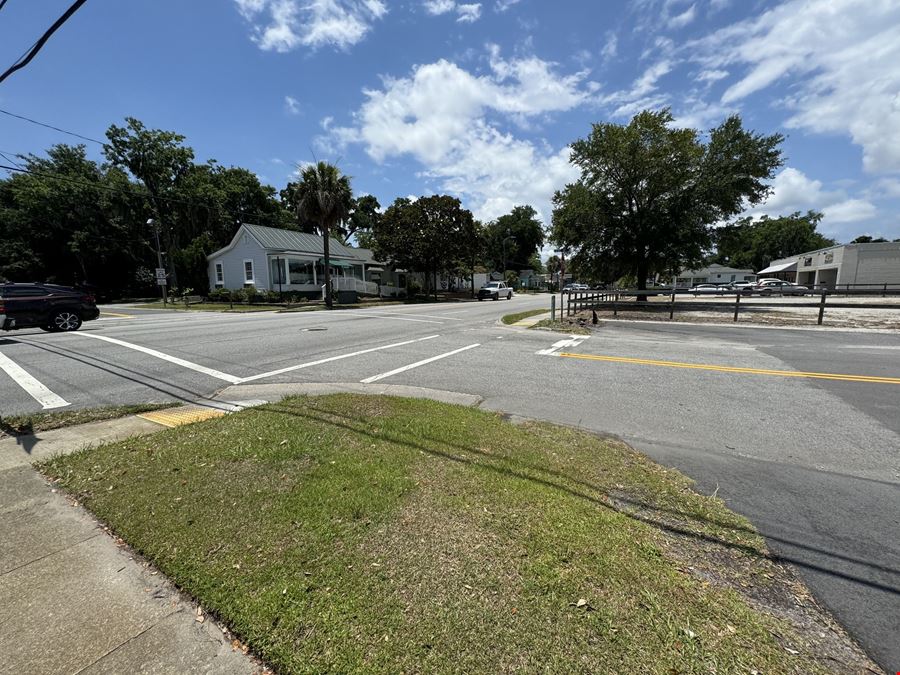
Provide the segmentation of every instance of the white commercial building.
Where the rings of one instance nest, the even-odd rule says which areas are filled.
[[[843,286],[875,287],[886,285],[890,286],[900,284],[900,242],[881,242],[838,245],[773,261],[768,267],[758,272],[759,277],[774,277],[796,282],[802,285],[832,288]]]
[[[712,264],[707,267],[696,270],[684,270],[678,273],[677,280],[677,287],[690,288],[698,284],[707,283],[720,285],[738,281],[756,281],[757,277],[753,270],[733,268],[717,264]]]

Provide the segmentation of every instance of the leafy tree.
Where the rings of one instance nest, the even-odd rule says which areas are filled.
[[[531,266],[533,256],[537,254],[544,241],[544,232],[542,223],[537,217],[537,213],[533,207],[526,205],[514,207],[509,213],[488,224],[485,229],[486,249],[485,256],[488,262],[496,269],[500,269],[505,264],[508,269],[522,270]]]
[[[861,235],[856,238],[849,243],[884,243],[890,241],[884,237],[874,238],[869,235]]]
[[[373,232],[382,216],[381,207],[376,197],[372,195],[363,195],[353,200],[344,238],[346,244],[351,236],[355,236],[358,245],[365,248],[371,248],[374,244],[374,237]]]
[[[425,291],[427,295],[434,287],[434,278],[438,272],[451,270],[468,264],[474,257],[478,240],[478,232],[471,212],[463,208],[458,199],[444,195],[434,195],[413,201],[399,197],[385,212],[373,231],[376,255],[383,259],[390,260],[397,265],[423,272],[425,276]]]
[[[0,276],[19,281],[48,281],[67,284],[86,284],[103,288],[131,286],[133,269],[151,252],[136,226],[146,214],[139,199],[130,194],[127,177],[113,168],[105,172],[94,162],[87,159],[84,146],[55,145],[48,151],[46,159],[31,155],[23,157],[25,172],[0,182]]]
[[[323,244],[326,303],[328,307],[332,307],[332,289],[330,269],[330,237],[336,226],[348,217],[353,199],[349,177],[345,176],[333,165],[321,161],[314,165],[307,166],[302,172],[300,180],[296,187],[297,215],[300,222],[314,222],[323,238]]]
[[[674,119],[668,108],[658,112],[644,111],[635,116],[628,125],[605,123],[594,124],[590,136],[572,143],[572,161],[581,171],[580,179],[554,195],[553,242],[573,247],[577,269],[597,280],[610,281],[630,273],[636,276],[638,288],[645,288],[648,277],[655,273],[667,273],[683,267],[699,265],[712,243],[712,224],[723,221],[764,200],[770,192],[767,182],[782,163],[779,147],[783,139],[779,133],[767,136],[744,130],[739,116],[733,115],[711,131],[705,142],[696,130],[673,128]]]
[[[557,273],[560,269],[560,259],[557,255],[553,255],[548,258],[545,265],[548,274],[553,275]]]
[[[105,158],[114,166],[126,169],[145,187],[150,198],[149,203],[167,251],[179,248],[180,238],[173,226],[173,200],[176,196],[178,182],[192,169],[194,156],[193,149],[183,145],[185,137],[174,132],[147,129],[140,120],[127,116],[125,128],[112,124],[106,133],[109,143],[103,145]],[[171,254],[168,261],[172,284],[177,287],[178,279]]]
[[[774,260],[834,245],[835,241],[822,235],[816,229],[823,216],[821,212],[809,211],[805,214],[797,212],[790,215],[773,218],[765,216],[755,221],[749,216],[718,229],[715,234],[717,252],[712,261],[739,268],[764,269]]]

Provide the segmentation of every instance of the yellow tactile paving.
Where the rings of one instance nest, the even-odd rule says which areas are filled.
[[[223,416],[226,412],[216,409],[199,407],[197,408],[177,408],[155,411],[139,414],[138,417],[169,427],[175,427],[186,424],[192,423]]]

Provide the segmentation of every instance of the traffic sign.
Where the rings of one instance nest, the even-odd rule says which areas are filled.
[[[166,272],[164,268],[155,268],[155,275],[158,282],[165,282],[166,278]]]

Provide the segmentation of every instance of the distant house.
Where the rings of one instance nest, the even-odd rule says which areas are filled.
[[[737,281],[756,281],[757,277],[753,270],[733,268],[717,264],[712,264],[707,267],[695,270],[683,270],[677,274],[677,287],[690,288],[700,283],[719,284],[726,284]]]
[[[761,277],[779,278],[808,286],[815,285],[833,288],[846,285],[873,286],[900,284],[900,242],[874,242],[839,245],[808,252],[773,261],[757,274]]]
[[[317,235],[244,223],[227,246],[207,256],[210,288],[242,289],[249,286],[261,290],[288,291],[300,293],[309,297],[321,297],[324,282],[323,239]],[[350,290],[373,295],[378,295],[378,283],[369,281],[378,264],[359,253],[365,249],[353,249],[331,237],[329,255],[333,285],[336,290]]]

